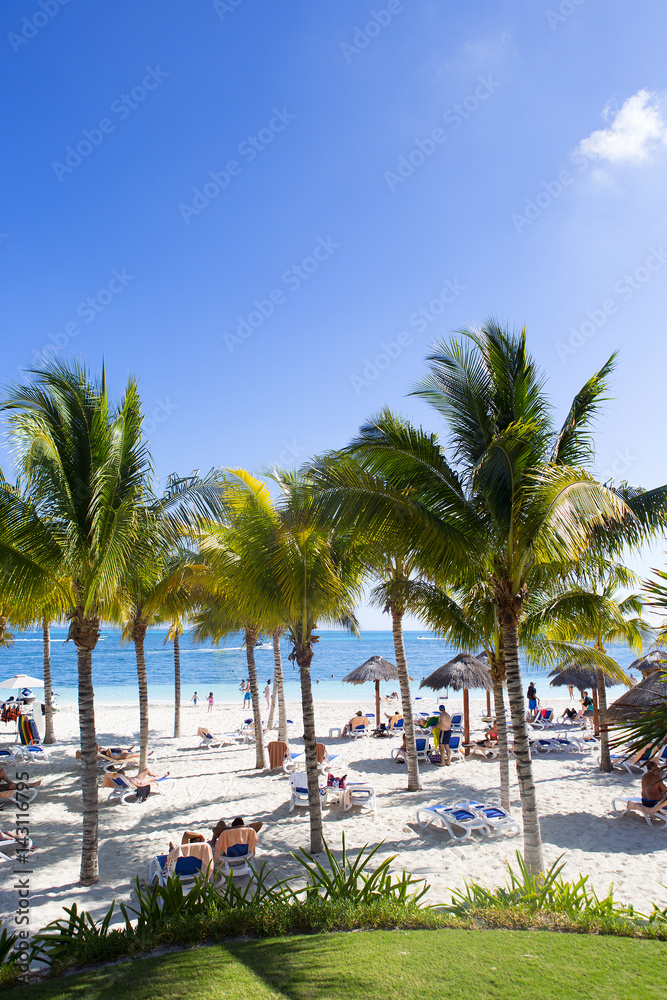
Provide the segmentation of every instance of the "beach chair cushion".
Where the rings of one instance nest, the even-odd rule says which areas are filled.
[[[247,843],[245,844],[241,843],[237,843],[231,845],[224,854],[225,857],[243,857],[248,855],[249,848]]]

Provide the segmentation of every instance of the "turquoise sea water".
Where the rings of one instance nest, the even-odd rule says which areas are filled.
[[[378,654],[393,662],[394,657],[391,631],[367,631],[358,639],[345,632],[323,630],[316,646],[312,667],[314,695],[317,700],[348,701],[373,700],[372,684],[359,687],[342,683],[342,678],[372,655]],[[246,658],[240,635],[230,638],[224,646],[193,645],[186,634],[181,637],[182,698],[186,703],[196,689],[203,700],[212,689],[216,702],[242,702],[238,689],[241,680],[247,677]],[[120,642],[120,631],[105,628],[93,656],[93,673],[96,701],[123,704],[137,704],[136,665],[133,646]],[[155,702],[173,702],[173,645],[164,643],[166,629],[152,629],[147,633],[145,645],[150,701]],[[421,679],[451,658],[456,653],[445,641],[433,638],[430,632],[406,631],[405,636],[406,653],[415,695]],[[66,628],[54,627],[51,631],[52,686],[62,704],[77,701],[77,659],[74,643],[65,643]],[[19,634],[12,649],[0,649],[0,680],[18,672],[43,677],[42,631]],[[290,645],[284,637],[281,644],[288,701],[300,699],[298,671],[288,660]],[[267,636],[268,649],[256,649],[256,661],[261,691],[273,673],[273,652]],[[549,689],[548,672],[524,666],[523,673],[526,681],[534,679],[541,698],[546,698]],[[627,666],[636,657],[627,647],[617,646],[611,652],[622,666]],[[389,682],[381,687],[382,695],[398,689],[398,682]],[[609,698],[617,697],[625,689],[611,688]]]

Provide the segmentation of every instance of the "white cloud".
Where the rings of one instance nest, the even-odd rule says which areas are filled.
[[[591,135],[581,141],[577,150],[588,158],[618,163],[623,162],[640,163],[647,160],[658,147],[667,144],[667,127],[663,120],[659,104],[658,95],[643,88],[636,94],[626,100],[620,109],[614,113],[609,105],[603,110],[603,117],[609,124],[608,128],[594,131]]]

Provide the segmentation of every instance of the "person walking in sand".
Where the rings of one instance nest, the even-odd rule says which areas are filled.
[[[194,705],[195,709],[199,700],[197,691],[195,691],[191,699],[191,701]]]
[[[266,686],[264,690],[265,700],[266,698],[267,709],[270,709],[271,689],[271,680],[269,679]]]
[[[207,701],[208,701],[208,713],[211,713],[213,709],[214,701],[213,693],[212,690],[209,694]]]

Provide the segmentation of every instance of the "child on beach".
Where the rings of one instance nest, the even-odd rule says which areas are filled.
[[[212,712],[214,701],[213,693],[212,690],[209,694],[207,701],[208,701],[208,713]]]
[[[191,700],[193,703],[195,708],[196,708],[199,698],[198,700],[198,695],[197,691],[195,691],[193,696],[192,696]]]

